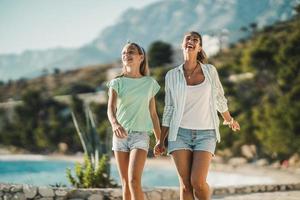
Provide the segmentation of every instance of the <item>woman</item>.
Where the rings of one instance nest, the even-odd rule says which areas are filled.
[[[112,148],[114,152],[122,185],[124,200],[144,200],[141,183],[141,178],[149,146],[149,136],[153,129],[157,141],[160,136],[160,125],[156,110],[155,101],[154,97],[158,91],[160,87],[156,81],[148,75],[149,71],[144,49],[135,43],[129,43],[123,47],[122,53],[123,73],[118,77],[112,80],[108,83],[109,91],[108,110],[107,114],[113,130],[113,143]]]
[[[218,110],[224,119],[224,124],[227,124],[233,131],[240,130],[238,122],[233,119],[228,110],[226,98],[224,96],[224,92],[215,67],[206,63],[206,57],[202,47],[202,38],[200,34],[196,32],[188,32],[184,37],[182,44],[184,59],[184,63],[168,72],[165,79],[165,106],[163,116],[161,137],[155,147],[155,151],[156,155],[164,151],[164,141],[168,132],[168,153],[171,154],[176,166],[180,183],[180,200],[189,200],[194,199],[194,192],[198,199],[205,200],[210,200],[210,195],[209,187],[206,181],[209,166],[216,147],[216,141],[220,141],[219,127],[219,119],[217,113]]]

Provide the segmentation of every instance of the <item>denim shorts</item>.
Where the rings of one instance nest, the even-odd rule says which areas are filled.
[[[176,140],[177,141],[168,141],[168,154],[172,153],[173,151],[180,150],[201,151],[206,151],[211,153],[214,155],[216,144],[217,139],[216,138],[216,134],[214,129],[208,130],[196,130],[181,128],[179,128],[178,133]]]
[[[112,143],[112,150],[115,151],[129,152],[133,149],[140,149],[144,150],[148,152],[149,146],[150,137],[148,132],[134,131],[128,131],[128,136],[125,138],[119,138],[113,134]]]

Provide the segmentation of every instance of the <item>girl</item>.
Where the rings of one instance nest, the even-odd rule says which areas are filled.
[[[206,57],[202,47],[202,38],[200,34],[196,32],[188,32],[184,37],[182,44],[184,59],[184,63],[168,72],[165,79],[165,105],[162,124],[162,133],[160,139],[155,147],[155,153],[158,154],[164,152],[164,141],[168,132],[168,153],[171,154],[176,166],[180,182],[180,200],[190,200],[194,199],[194,192],[198,199],[205,200],[210,200],[210,194],[209,187],[206,181],[209,165],[216,146],[216,141],[220,141],[219,126],[219,119],[217,113],[218,110],[224,119],[224,124],[227,124],[233,131],[240,130],[238,122],[233,119],[228,110],[226,98],[224,96],[224,92],[215,67],[208,64],[204,64],[206,61]]]
[[[127,43],[122,51],[123,74],[112,80],[108,83],[109,91],[108,110],[107,114],[113,130],[113,142],[112,149],[114,152],[122,185],[124,200],[143,200],[144,196],[142,191],[141,178],[148,150],[149,146],[149,135],[153,129],[157,141],[160,136],[160,125],[156,110],[155,101],[154,97],[159,90],[160,87],[156,81],[149,76],[149,71],[146,56],[144,49],[135,43]]]

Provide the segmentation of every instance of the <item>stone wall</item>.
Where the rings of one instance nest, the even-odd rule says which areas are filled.
[[[27,185],[0,184],[0,200],[8,200],[12,199],[17,200],[33,199],[50,200],[62,200],[66,199],[81,200],[121,200],[122,192],[120,188],[112,189],[111,188],[105,189],[83,189],[65,188],[43,187],[39,187]],[[221,195],[244,194],[262,192],[288,191],[293,190],[300,190],[300,183],[294,183],[295,184],[260,185],[256,185],[236,187],[219,187],[213,189],[213,195],[217,196]],[[145,195],[145,200],[170,200],[179,199],[179,192],[177,187],[169,187],[167,188],[154,188],[144,189]]]

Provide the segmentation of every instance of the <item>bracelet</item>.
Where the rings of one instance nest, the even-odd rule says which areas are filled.
[[[223,125],[232,125],[234,122],[234,118],[232,116],[230,121],[228,121],[224,120],[223,123]]]

